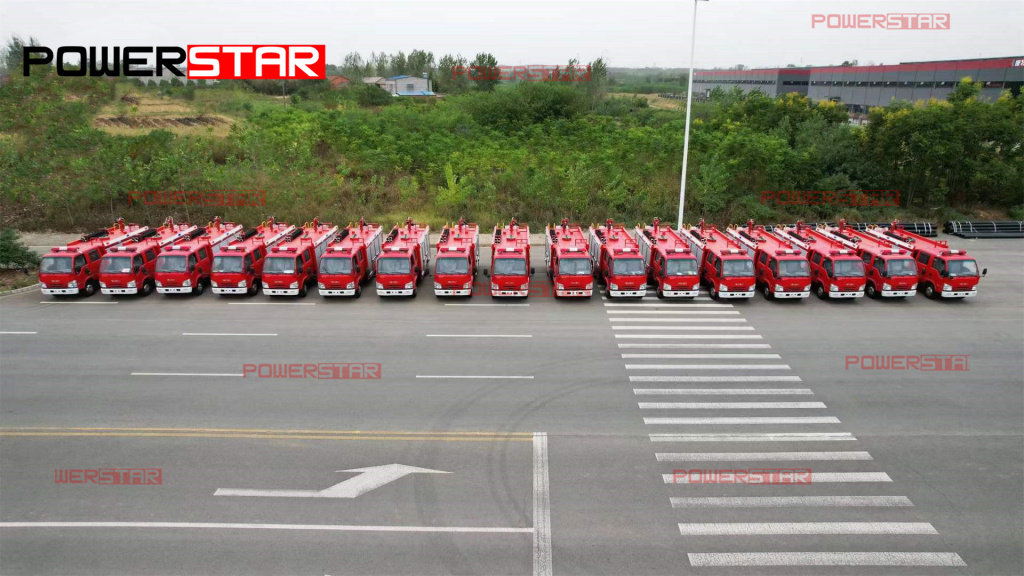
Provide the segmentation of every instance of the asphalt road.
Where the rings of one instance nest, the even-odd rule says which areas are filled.
[[[53,299],[31,292],[0,298],[0,574],[528,574],[771,574],[1023,574],[1024,537],[1024,242],[952,240],[990,270],[977,298],[959,302],[907,301],[767,302],[760,296],[749,302],[557,301],[552,298],[437,300],[426,278],[418,299],[380,300],[370,287],[359,300],[185,297]],[[694,484],[673,475],[674,469],[810,469],[810,485]],[[379,363],[381,379],[257,378],[244,364]],[[847,356],[968,355],[966,371],[937,372],[846,369]],[[159,469],[160,485],[57,483],[56,470]],[[534,253],[537,285],[546,282],[540,250]]]

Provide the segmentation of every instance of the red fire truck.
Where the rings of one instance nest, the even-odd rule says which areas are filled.
[[[168,218],[162,226],[155,230],[149,230],[113,248],[102,257],[99,274],[100,287],[103,294],[110,295],[150,294],[155,288],[154,276],[157,257],[165,247],[197,230],[197,226],[187,224],[175,224],[172,218]]]
[[[910,251],[916,258],[919,275],[918,283],[925,295],[930,298],[952,298],[957,299],[976,296],[978,284],[981,278],[987,274],[987,269],[979,271],[978,263],[963,250],[949,249],[947,241],[927,238],[902,229],[898,221],[894,221],[889,229],[868,228],[866,232]]]
[[[376,275],[376,288],[378,296],[416,296],[418,281],[429,273],[429,226],[416,225],[410,217],[403,226],[396,225],[384,240],[382,250],[375,263]]]
[[[492,243],[492,259],[490,269],[484,271],[485,276],[491,277],[491,297],[528,297],[530,290],[530,277],[535,271],[530,265],[530,250],[529,227],[525,224],[521,225],[513,218],[506,227],[495,226]]]
[[[436,296],[471,296],[473,289],[473,283],[479,264],[479,228],[477,224],[468,224],[461,218],[456,226],[446,225],[442,230],[437,247],[434,276],[434,292]]]
[[[211,278],[211,286],[214,294],[242,294],[255,295],[259,289],[263,268],[263,264],[268,250],[285,236],[295,230],[295,227],[286,223],[278,223],[272,217],[256,228],[246,231],[239,239],[228,244],[215,253]]]
[[[614,224],[610,218],[604,226],[590,227],[590,252],[600,282],[606,286],[606,293],[609,298],[620,297],[643,297],[646,293],[648,271],[638,244],[621,224]]]
[[[753,261],[744,247],[727,235],[721,232],[714,226],[706,226],[702,218],[698,226],[689,228],[690,235],[683,239],[692,238],[691,249],[701,263],[701,279],[709,288],[710,295],[713,299],[722,298],[752,298],[756,290],[756,282]]]
[[[796,227],[789,227],[780,233],[807,252],[811,271],[811,281],[812,289],[820,299],[835,298],[858,298],[863,296],[866,282],[864,264],[857,252],[855,244],[833,235],[825,229],[817,230],[805,227],[802,222],[797,222]]]
[[[270,296],[296,296],[305,297],[309,286],[317,283],[319,262],[330,241],[338,233],[338,227],[328,223],[320,223],[317,217],[310,223],[304,224],[302,228],[291,231],[279,242],[272,247],[263,264],[262,285],[264,294]]]
[[[806,251],[786,238],[768,231],[762,226],[755,226],[753,220],[748,220],[745,226],[730,226],[727,231],[737,242],[744,246],[748,253],[755,262],[756,283],[760,286],[766,299],[781,298],[805,298],[809,296],[811,288],[810,267]]]
[[[318,289],[321,296],[352,296],[358,298],[361,294],[362,285],[373,276],[373,263],[381,251],[382,237],[382,227],[378,224],[368,224],[361,218],[358,225],[354,227],[350,224],[346,229],[341,231],[329,245],[320,262]]]
[[[217,216],[205,229],[197,229],[166,247],[157,258],[155,277],[156,291],[163,294],[191,293],[200,295],[210,280],[214,253],[240,235],[243,226],[233,223],[225,223]]]
[[[915,295],[917,288],[917,266],[909,250],[899,248],[895,243],[845,226],[845,221],[841,220],[838,226],[827,230],[835,236],[854,243],[865,265],[866,279],[865,295],[873,298],[882,297],[902,298]]]
[[[699,265],[696,257],[690,247],[696,241],[687,230],[674,231],[670,226],[660,224],[660,219],[654,218],[652,226],[637,226],[634,230],[634,235],[648,269],[648,283],[655,286],[659,298],[695,298],[699,292]]]
[[[592,261],[589,255],[589,244],[581,227],[575,224],[571,225],[564,218],[559,226],[546,226],[545,241],[545,260],[548,276],[554,284],[554,297],[581,297],[588,298],[592,297],[594,280]]]
[[[39,278],[43,295],[73,295],[81,293],[91,297],[99,288],[99,270],[102,257],[110,248],[147,232],[150,228],[134,224],[126,224],[120,217],[113,227],[88,234],[64,246],[53,248],[40,259]]]

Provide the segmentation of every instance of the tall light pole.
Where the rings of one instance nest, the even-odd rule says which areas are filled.
[[[686,117],[684,137],[684,155],[681,174],[680,195],[678,216],[677,229],[681,229],[683,224],[684,211],[688,154],[692,96],[693,74],[695,50],[696,19],[697,15],[697,5],[699,1],[709,1],[707,0],[694,0],[693,24],[691,34],[691,59],[689,71],[688,82],[686,106]]]

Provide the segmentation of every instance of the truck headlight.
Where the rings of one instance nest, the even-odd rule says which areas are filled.
[[[564,285],[560,284],[561,283],[556,283],[556,289],[559,290],[563,290],[565,289]]]
[[[384,285],[382,283],[378,282],[376,284],[376,288],[379,289],[384,289]]]
[[[831,284],[829,288],[829,292],[834,292],[838,291],[838,286],[835,284]]]
[[[811,289],[811,285],[809,284],[804,286],[802,291],[808,291]]]
[[[783,286],[781,284],[777,284],[774,289],[775,292],[783,292],[784,290]]]
[[[585,289],[589,290],[593,289],[593,282],[589,283],[585,286]]]
[[[942,291],[950,291],[954,288],[952,286],[948,284],[944,284],[942,289],[944,290]]]
[[[77,288],[78,286],[77,282],[76,280],[72,280],[68,285],[69,288]]]
[[[499,290],[499,286],[496,284],[492,283],[491,286],[491,290],[493,291],[497,291]]]
[[[182,283],[182,287],[191,287],[191,281],[188,279],[187,279]],[[157,285],[159,286],[159,282]]]
[[[132,280],[133,281],[128,282],[127,287],[130,288],[135,288],[136,286],[136,281]]]
[[[609,286],[611,290],[618,290],[618,288],[617,284],[612,283],[611,282]]]
[[[434,282],[434,288],[437,289],[442,289],[442,285],[439,283]]]
[[[300,284],[296,281],[297,282],[292,282],[289,286],[290,289],[297,289],[299,285]]]
[[[911,290],[915,290],[917,289],[917,285],[916,283],[911,286]]]
[[[750,285],[747,289],[748,293],[750,291],[754,291],[756,288],[756,284],[754,285]]]
[[[320,282],[318,282],[318,288],[321,289],[326,289],[326,287],[324,283]]]
[[[405,284],[405,289],[412,289],[414,284],[414,282],[409,282]]]
[[[866,285],[867,284],[863,284],[859,286],[858,291],[863,291],[865,289]]]
[[[219,287],[217,282],[211,279],[211,286],[215,288]],[[243,284],[241,283],[238,285],[240,286]],[[244,284],[244,281],[243,282]]]
[[[162,287],[162,282],[156,279],[155,284],[158,287]],[[183,283],[183,286],[187,286],[188,285]]]
[[[350,282],[346,285],[346,289],[354,289],[355,287],[355,282]]]
[[[46,289],[47,287],[47,285],[46,284],[41,282],[41,284],[40,282],[41,288]]]
[[[269,289],[270,287],[270,286],[267,282],[263,282],[262,285],[263,288],[265,289]]]
[[[100,280],[100,284],[101,288],[106,288],[107,286],[105,282],[101,281]]]
[[[882,289],[885,290],[891,290],[891,285],[887,283],[883,283]]]
[[[720,293],[721,292],[725,292],[729,291],[729,287],[724,284],[721,284],[719,288]]]
[[[470,289],[472,286],[472,282],[467,282],[463,285],[463,289]]]
[[[522,290],[528,290],[530,286],[529,283],[529,282],[522,284],[520,288]]]
[[[246,280],[241,280],[237,285],[237,287],[241,288],[245,288],[247,287],[247,283]],[[213,285],[216,286],[216,284]]]

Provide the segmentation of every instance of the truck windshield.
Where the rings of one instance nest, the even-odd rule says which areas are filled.
[[[834,262],[834,277],[862,277],[865,275],[865,271],[863,261],[859,260],[838,260]]]
[[[162,255],[158,257],[156,265],[156,272],[186,272],[186,257],[179,255],[169,256],[171,255]]]
[[[125,273],[131,273],[131,257],[120,256],[116,257],[107,256],[101,259],[100,273],[110,274]]]
[[[809,277],[809,269],[808,260],[783,260],[779,261],[779,277]]]
[[[494,265],[493,276],[523,276],[527,274],[526,260],[522,258],[499,258],[494,261]]]
[[[435,273],[440,275],[449,274],[469,274],[469,262],[467,258],[447,258],[440,258],[437,260]]]
[[[733,260],[722,260],[722,277],[754,277],[753,262],[747,259],[735,259]]]
[[[63,256],[61,257],[42,257],[40,265],[40,273],[49,273],[53,274],[62,273],[72,273],[72,259],[69,257]]]
[[[320,263],[320,274],[351,274],[352,270],[352,261],[350,257],[324,257]]]
[[[696,259],[673,259],[666,262],[665,272],[666,276],[694,276],[698,275],[698,269]]]
[[[638,258],[629,258],[627,259],[617,259],[613,261],[612,270],[612,275],[617,276],[633,276],[644,275],[646,271],[643,260]]]
[[[242,272],[243,260],[241,256],[215,256],[211,272],[218,273],[238,273]]]
[[[411,261],[407,258],[381,258],[378,262],[377,274],[381,275],[396,274],[409,274],[411,271]]]
[[[917,269],[914,259],[907,259],[897,259],[886,261],[886,271],[891,276],[917,276]]]
[[[294,257],[268,257],[265,261],[263,269],[263,274],[294,274],[296,269]]]
[[[591,260],[588,258],[570,258],[560,260],[558,267],[558,273],[561,275],[588,275],[592,274]]]
[[[950,277],[963,276],[978,276],[979,274],[976,261],[972,260],[956,260],[947,262],[949,275]]]

